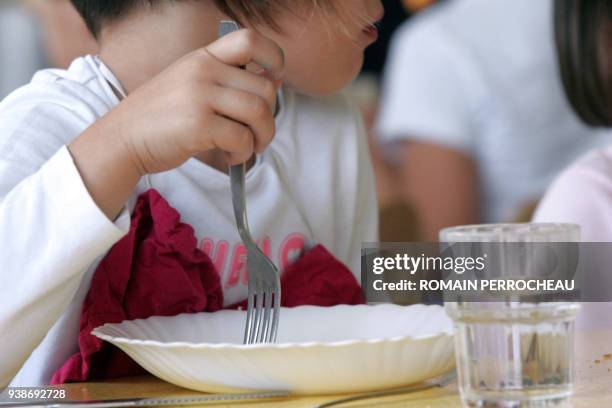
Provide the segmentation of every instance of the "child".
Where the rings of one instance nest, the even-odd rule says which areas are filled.
[[[126,234],[136,197],[153,187],[182,215],[182,221],[192,225],[202,248],[207,250],[220,272],[226,304],[237,303],[247,295],[237,260],[242,251],[232,210],[227,165],[248,161],[247,196],[252,233],[281,269],[310,242],[322,244],[358,276],[361,242],[377,240],[376,192],[359,114],[340,96],[332,96],[356,76],[361,67],[364,49],[376,39],[374,24],[384,13],[379,0],[352,1],[349,9],[343,0],[259,1],[246,0],[184,1],[72,0],[100,44],[100,55],[77,59],[67,71],[52,70],[38,73],[29,85],[8,97],[0,106],[0,291],[0,386],[47,384],[55,370],[75,351],[81,306],[97,264],[109,249]],[[228,18],[238,20],[246,28],[216,41],[219,22]]]
[[[610,56],[612,51],[612,4],[607,0],[578,1],[574,0],[558,0],[555,5],[556,36],[562,77],[568,99],[574,109],[585,123],[593,127],[612,128],[612,68]],[[574,223],[581,226],[582,240],[586,242],[612,242],[612,147],[608,146],[591,152],[564,171],[552,185],[540,205],[534,217],[535,222],[555,222]],[[610,271],[610,255],[599,250],[596,254],[597,260],[591,259],[582,291],[592,301],[594,293],[597,300],[612,299],[609,295],[612,285],[612,275]],[[588,303],[584,302],[576,323],[578,328],[590,330],[612,329],[612,303]],[[600,245],[596,248],[605,248]]]

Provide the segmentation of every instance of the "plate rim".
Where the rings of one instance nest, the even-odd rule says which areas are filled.
[[[114,344],[136,345],[140,346],[155,347],[167,349],[181,348],[200,349],[223,349],[246,350],[257,350],[268,349],[273,350],[291,348],[308,348],[317,347],[332,348],[343,347],[351,345],[371,345],[383,343],[396,343],[404,341],[415,341],[428,340],[447,337],[452,339],[452,333],[448,332],[442,332],[428,335],[418,336],[404,336],[388,337],[364,340],[360,339],[356,339],[331,342],[316,342],[318,341],[298,343],[297,342],[287,343],[267,343],[246,345],[234,343],[204,343],[172,342],[164,343],[154,340],[129,339],[124,337],[115,337],[99,331],[98,329],[103,329],[104,325],[93,330],[91,334],[101,339]]]
[[[416,336],[406,335],[368,339],[351,339],[335,341],[319,341],[253,344],[249,345],[234,343],[198,343],[181,341],[163,342],[155,340],[132,339],[121,336],[117,337],[104,332],[107,327],[115,327],[128,322],[146,321],[153,318],[166,317],[177,317],[175,316],[152,316],[144,319],[137,319],[125,320],[119,323],[107,323],[92,329],[91,334],[105,341],[112,343],[163,348],[168,349],[179,348],[202,349],[257,350],[267,349],[306,348],[316,347],[333,348],[359,344],[368,345],[383,343],[395,343],[407,340],[414,340],[418,341],[453,336],[453,329],[452,324],[445,330],[433,333]],[[374,308],[383,306],[388,307],[409,309],[415,306],[429,308],[433,307],[444,309],[439,305],[426,305],[420,304],[405,306],[389,304],[379,304],[375,305],[337,305],[329,308],[351,308],[368,306]],[[291,309],[304,308],[322,308],[315,306],[305,305]],[[193,315],[193,313],[184,313],[176,316]],[[226,309],[221,311],[230,311]]]

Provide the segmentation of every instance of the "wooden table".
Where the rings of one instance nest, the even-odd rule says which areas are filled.
[[[572,399],[572,406],[576,408],[605,407],[612,407],[612,360],[603,356],[612,353],[612,331],[603,331],[599,332],[579,332],[576,336],[576,369],[575,394]],[[135,397],[193,396],[193,391],[182,389],[152,377],[138,377],[124,380],[99,383],[70,384],[65,387],[71,397],[85,400],[92,399],[115,399]],[[456,383],[443,388],[434,388],[398,396],[367,400],[342,405],[342,407],[384,407],[449,408],[461,406]],[[342,397],[340,396],[317,396],[260,402],[207,404],[207,407],[223,408],[252,406],[258,408],[311,408]]]

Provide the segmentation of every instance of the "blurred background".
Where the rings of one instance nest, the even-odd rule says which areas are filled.
[[[449,226],[475,223],[527,221],[553,179],[584,152],[612,141],[610,132],[584,127],[570,108],[562,89],[557,64],[552,21],[552,0],[383,0],[386,10],[378,42],[367,50],[364,70],[348,91],[359,104],[369,133],[381,209],[381,241],[436,241],[439,229]],[[96,53],[96,45],[68,0],[0,0],[0,100],[17,87],[26,84],[37,70],[49,67],[66,68],[76,56]]]
[[[369,132],[381,211],[381,241],[437,241],[439,231],[445,227],[468,224],[530,221],[536,207],[555,178],[581,155],[612,141],[610,131],[588,127],[580,121],[567,100],[560,77],[554,31],[554,0],[489,0],[401,1],[384,1],[387,10],[380,43],[368,51],[364,73],[351,88],[361,106]]]
[[[78,56],[90,53],[96,53],[96,44],[89,34],[83,22],[68,0],[0,0],[0,100],[14,89],[29,82],[35,72],[40,69],[52,67],[57,68],[67,68],[72,60]]]

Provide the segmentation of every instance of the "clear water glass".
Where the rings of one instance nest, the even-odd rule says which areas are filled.
[[[445,303],[445,309],[454,322],[456,355],[459,387],[464,407],[521,407],[566,406],[572,392],[574,343],[574,321],[580,305],[574,302],[533,302],[532,297],[523,301],[514,295],[510,300],[490,302],[464,302],[458,301]],[[450,228],[440,232],[440,241],[446,243],[477,242],[494,243],[503,250],[504,243],[559,242],[578,242],[580,238],[579,226],[563,224],[502,224]],[[498,265],[503,271],[492,269],[489,273],[505,277],[512,276],[512,261]],[[522,272],[529,259],[521,259]]]

